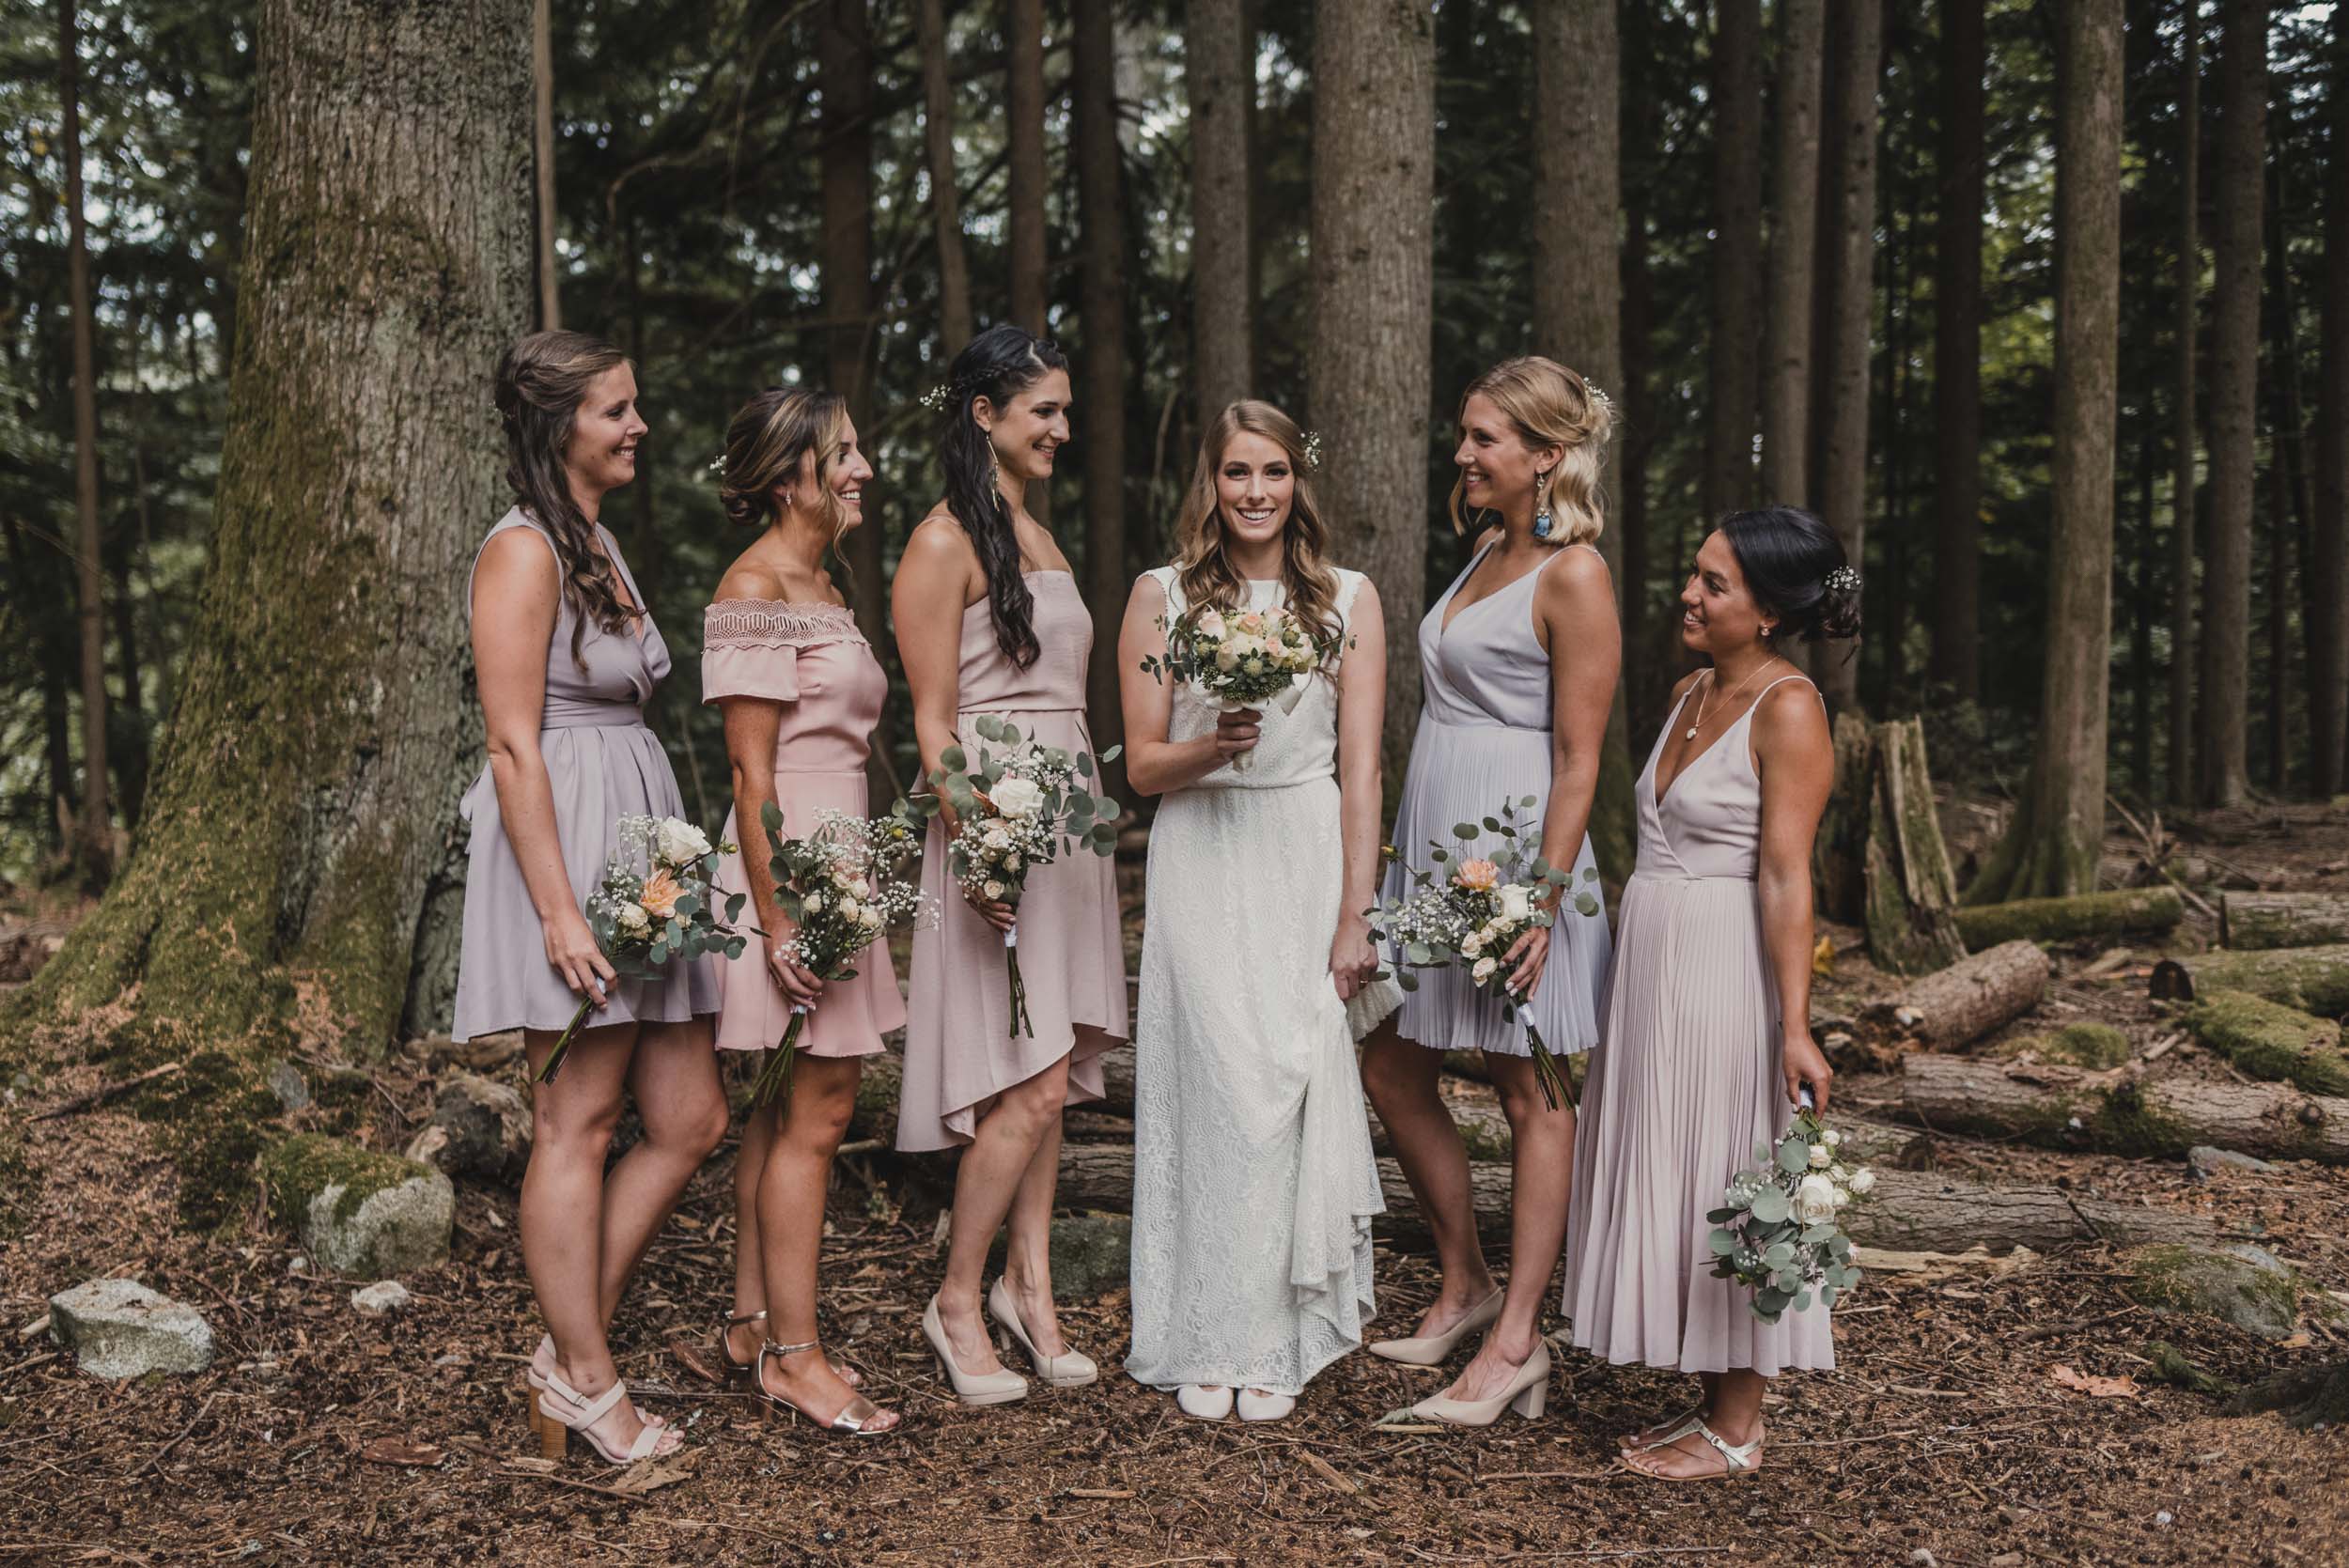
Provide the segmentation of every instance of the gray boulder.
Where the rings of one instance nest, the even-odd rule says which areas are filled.
[[[51,1296],[49,1320],[52,1335],[59,1344],[74,1352],[81,1370],[110,1380],[153,1373],[194,1373],[208,1367],[213,1355],[213,1332],[196,1310],[163,1296],[130,1279],[95,1280]]]
[[[263,1171],[274,1207],[295,1223],[309,1252],[321,1267],[341,1274],[379,1279],[436,1265],[447,1258],[454,1214],[454,1192],[447,1177],[431,1166],[310,1133],[277,1145],[264,1157]]]
[[[1125,1286],[1128,1283],[1131,1221],[1127,1216],[1094,1214],[1057,1219],[1052,1221],[1050,1242],[1050,1261],[1056,1297],[1070,1300],[1093,1297]]]
[[[2139,1304],[2165,1313],[2195,1313],[2216,1317],[2262,1339],[2278,1342],[2295,1332],[2300,1311],[2303,1285],[2296,1273],[2265,1250],[2244,1244],[2215,1249],[2186,1244],[2159,1244],[2134,1249],[2120,1260],[2133,1276],[2123,1290]]]

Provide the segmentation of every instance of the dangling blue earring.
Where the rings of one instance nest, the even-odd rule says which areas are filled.
[[[1552,537],[1555,528],[1549,499],[1549,475],[1547,471],[1536,475],[1539,491],[1536,513],[1532,526],[1532,537],[1546,541]]]

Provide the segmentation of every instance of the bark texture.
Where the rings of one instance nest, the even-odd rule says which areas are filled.
[[[1113,629],[1122,614],[1128,590],[1124,503],[1127,367],[1121,155],[1115,90],[1114,10],[1109,6],[1079,6],[1074,10],[1072,93],[1081,240],[1079,318],[1082,333],[1078,388],[1089,432],[1083,443],[1086,598],[1096,628]],[[1088,686],[1096,753],[1123,742],[1116,636],[1095,637]],[[1105,766],[1100,784],[1112,798],[1123,794],[1123,766],[1113,760]]]
[[[1007,69],[1008,238],[1011,319],[1033,333],[1043,334],[1047,325],[1048,295],[1047,269],[1044,50],[1044,0],[1010,0],[1007,23]]]
[[[939,277],[941,336],[948,357],[959,350],[974,334],[968,256],[960,220],[960,195],[954,150],[954,113],[948,30],[942,0],[915,0],[914,14],[925,105],[925,149]]]
[[[2149,991],[2155,1000],[2194,1000],[2208,989],[2240,990],[2322,1017],[2349,1017],[2349,944],[2247,953],[2225,952],[2167,958],[2155,965]]]
[[[1425,8],[1401,0],[1363,3],[1353,25],[1315,29],[1309,379],[1310,424],[1323,435],[1333,459],[1320,492],[1339,534],[1334,553],[1378,582],[1383,601],[1405,607],[1423,602],[1431,369],[1435,52],[1433,21]],[[1410,636],[1389,637],[1383,764],[1390,777],[1401,777],[1418,716],[1421,696],[1417,650]]]
[[[1828,271],[1829,305],[1826,324],[1824,443],[1818,488],[1823,520],[1840,536],[1853,567],[1864,571],[1874,252],[1878,162],[1878,90],[1883,56],[1884,0],[1840,0],[1831,44],[1836,53],[1838,122],[1829,128],[1829,149],[1835,171],[1831,198],[1832,248],[1823,259]],[[1840,707],[1857,704],[1859,659],[1831,654],[1820,659],[1818,675],[1831,702]]]
[[[557,230],[556,175],[554,164],[553,58],[552,33],[552,0],[534,0],[532,14],[534,137],[535,252],[539,328],[556,330],[561,324],[556,241]]]
[[[1252,394],[1252,323],[1250,113],[1255,95],[1254,39],[1242,0],[1188,0],[1184,41],[1192,159],[1191,174],[1194,359],[1198,425],[1204,430],[1224,407]]]
[[[1969,947],[1977,950],[2018,939],[2044,942],[2113,937],[2129,933],[2158,935],[2174,928],[2184,916],[2184,902],[2175,888],[2161,886],[1971,906],[1959,910],[1959,927]]]
[[[1974,902],[2064,897],[2094,890],[2104,825],[2109,677],[2120,278],[2123,0],[2080,0],[2063,8],[2064,88],[2059,141],[2053,527],[2049,549],[2050,597],[2043,661],[2040,717],[2031,774],[2023,802],[1968,897]]]
[[[2349,892],[2270,893],[2227,893],[2220,898],[2219,929],[2221,945],[2234,950],[2257,950],[2349,943]]]
[[[1752,446],[1756,416],[1762,277],[1755,261],[1761,256],[1762,117],[1761,67],[1762,25],[1760,0],[1715,0],[1712,49],[1713,175],[1712,302],[1707,422],[1701,505],[1708,520],[1749,505],[1753,492]]]
[[[1763,501],[1775,504],[1810,505],[1811,383],[1816,257],[1822,75],[1827,0],[1782,0],[1778,8],[1780,27],[1765,360],[1761,407]]]
[[[2197,625],[2197,341],[2201,263],[2200,234],[2201,99],[2201,0],[2186,0],[2183,7],[2182,73],[2185,85],[2181,106],[2179,163],[2182,193],[2177,263],[2177,370],[2174,411],[2170,623],[2170,636],[2167,725],[2168,737],[2167,797],[2171,802],[2186,803],[2195,799],[2194,748]]]
[[[2204,1081],[2188,1079],[2106,1081],[2115,1075],[2044,1066],[2011,1071],[1996,1063],[1938,1055],[1913,1055],[1903,1062],[1903,1097],[1908,1112],[1935,1128],[2024,1141],[2046,1146],[2168,1158],[2205,1144],[2268,1158],[2307,1158],[2331,1163],[2349,1162],[2349,1099],[2310,1095],[2282,1085]]]
[[[101,905],[9,1008],[9,1024],[70,1022],[93,1007],[120,1006],[107,1039],[132,1062],[186,1061],[165,1126],[184,1155],[217,1154],[221,1181],[248,1181],[256,1147],[248,1121],[264,1054],[286,1054],[296,1031],[357,1057],[383,1048],[399,1023],[428,890],[461,874],[463,836],[456,807],[481,757],[481,721],[468,691],[463,582],[475,544],[506,503],[495,422],[485,416],[488,366],[533,321],[529,0],[488,0],[468,8],[370,0],[265,0],[260,8],[246,258],[211,548],[194,635],[138,847]]]
[[[1929,674],[1933,681],[1967,702],[1980,697],[1981,389],[1982,252],[1984,196],[1984,0],[1947,0],[1942,8],[1944,101],[1939,166],[1935,300],[1936,335],[1934,365],[1935,481],[1934,613]]]
[[[2033,942],[2016,939],[1968,956],[1911,985],[1896,1002],[1870,1010],[1862,1023],[1944,1048],[1956,1048],[1983,1036],[2032,1011],[2044,996],[2053,969],[2047,955]]]
[[[61,132],[69,232],[69,288],[72,343],[76,515],[76,579],[83,732],[83,773],[80,807],[75,818],[74,855],[82,879],[91,886],[101,886],[111,873],[113,838],[108,789],[107,696],[104,676],[104,616],[99,494],[93,316],[84,194],[82,137],[79,112],[78,12],[73,0],[62,0],[59,8]]]
[[[2312,613],[2310,706],[2313,789],[2323,799],[2349,790],[2349,33],[2336,29],[2330,87],[2330,127],[2326,151],[2318,426],[2315,458],[2315,507],[2310,540],[2309,607]]]
[[[2209,518],[2201,616],[2200,798],[2205,805],[2240,804],[2247,797],[2250,563],[2255,482],[2256,410],[2266,101],[2266,0],[2224,0],[2220,80],[2220,119],[2216,186],[2215,277],[2211,376]]]

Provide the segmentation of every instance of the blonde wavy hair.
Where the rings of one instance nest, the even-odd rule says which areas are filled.
[[[814,388],[765,388],[735,413],[726,429],[720,498],[728,520],[741,526],[765,528],[783,515],[775,491],[797,479],[802,457],[815,453],[815,495],[812,509],[828,527],[834,554],[847,526],[847,512],[828,481],[848,420],[845,400],[839,394]]]
[[[1550,541],[1563,545],[1595,543],[1603,531],[1605,500],[1601,485],[1606,449],[1613,428],[1612,405],[1577,372],[1546,357],[1532,354],[1503,361],[1471,381],[1461,396],[1459,421],[1464,427],[1467,403],[1480,395],[1494,403],[1530,447],[1557,445],[1564,454],[1535,492],[1536,513],[1547,505],[1557,523]],[[1449,509],[1455,535],[1470,532],[1462,504],[1466,479],[1461,475],[1450,495]]]
[[[1292,506],[1283,532],[1282,580],[1289,611],[1323,638],[1337,638],[1344,630],[1336,606],[1339,579],[1324,558],[1330,536],[1307,471],[1303,435],[1297,424],[1277,407],[1262,400],[1247,399],[1229,404],[1211,423],[1202,441],[1193,476],[1181,506],[1177,528],[1177,576],[1186,604],[1229,611],[1243,607],[1247,586],[1229,559],[1225,524],[1219,500],[1217,474],[1230,442],[1244,432],[1268,440],[1285,452],[1295,477]]]

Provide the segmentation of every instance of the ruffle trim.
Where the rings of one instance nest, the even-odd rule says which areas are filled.
[[[863,644],[867,641],[856,626],[853,612],[845,606],[817,602],[794,602],[746,598],[715,600],[704,612],[704,649],[796,647],[845,642]]]

